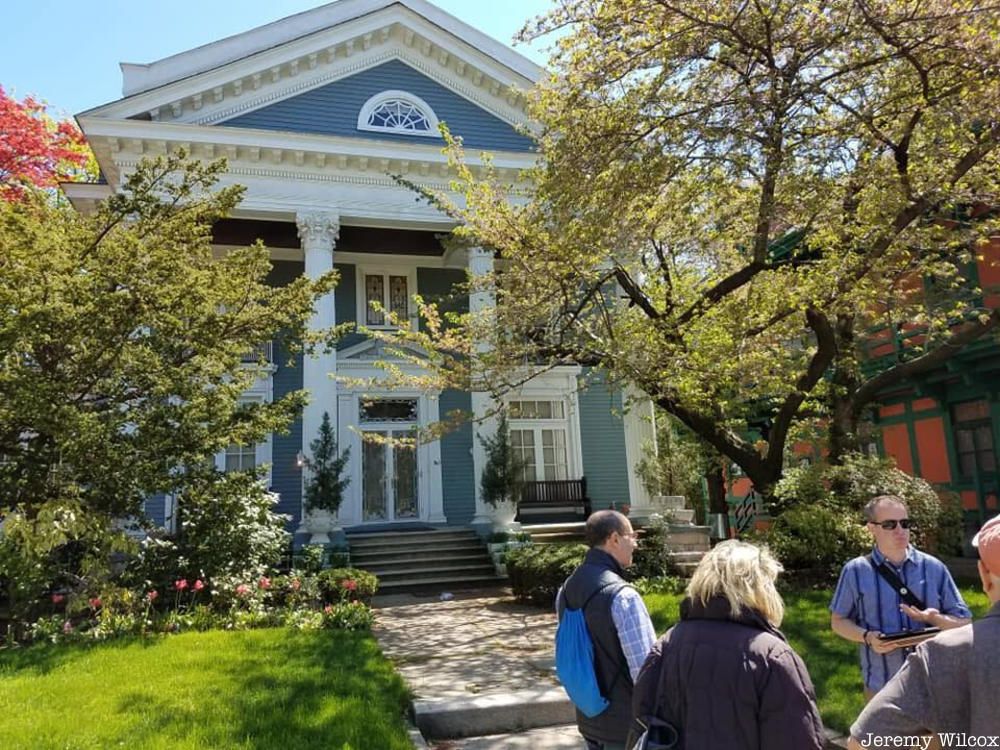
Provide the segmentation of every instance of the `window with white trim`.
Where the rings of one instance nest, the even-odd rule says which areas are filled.
[[[568,428],[565,405],[562,400],[519,400],[509,402],[509,431],[511,447],[521,466],[522,481],[538,481],[565,480],[569,478],[568,473],[567,442]]]
[[[399,320],[408,323],[410,315],[410,295],[413,290],[413,281],[408,271],[388,271],[362,270],[363,286],[363,309],[359,318],[366,326],[374,328],[396,328],[388,321],[387,310]]]
[[[224,468],[224,472],[247,471],[253,470],[256,466],[256,445],[244,445],[233,443],[228,446],[225,452]]]
[[[361,130],[440,138],[438,130],[438,120],[432,108],[423,100],[409,92],[398,90],[387,90],[372,97],[362,106],[358,117],[357,128]]]

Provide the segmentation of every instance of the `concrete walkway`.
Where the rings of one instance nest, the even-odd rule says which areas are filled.
[[[553,612],[515,603],[508,588],[456,591],[453,596],[400,594],[376,597],[374,603],[376,618],[374,632],[385,655],[390,658],[414,694],[415,721],[433,750],[580,750],[584,744],[575,726],[573,708],[555,678],[553,645],[557,621]],[[828,748],[845,747],[847,742],[831,733]]]
[[[452,596],[403,594],[375,597],[376,623],[374,631],[380,645],[415,694],[414,711],[417,724],[429,739],[429,746],[437,750],[578,750],[584,745],[573,721],[573,709],[555,678],[553,645],[556,626],[555,613],[515,603],[507,587],[458,591]]]

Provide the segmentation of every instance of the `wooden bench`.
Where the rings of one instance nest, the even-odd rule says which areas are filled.
[[[524,522],[537,521],[583,521],[591,514],[591,501],[587,495],[585,478],[568,480],[552,480],[529,482],[523,486],[518,507],[518,520]]]

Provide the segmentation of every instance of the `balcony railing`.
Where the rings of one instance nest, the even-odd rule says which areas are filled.
[[[567,510],[585,519],[591,514],[591,502],[587,494],[585,478],[566,480],[549,480],[524,483],[519,503],[519,515],[523,521],[528,516],[552,510]]]
[[[241,356],[241,361],[245,363],[254,363],[262,361],[269,363],[273,363],[273,342],[269,341],[256,346]]]

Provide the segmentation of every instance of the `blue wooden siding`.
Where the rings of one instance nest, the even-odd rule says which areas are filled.
[[[335,268],[340,274],[340,280],[335,290],[335,311],[337,324],[352,322],[357,323],[357,287],[356,266],[352,264],[335,264]],[[367,337],[355,332],[343,336],[337,343],[337,349],[342,350],[358,344]]]
[[[473,437],[472,424],[466,420],[460,427],[441,438],[441,471],[444,513],[450,525],[465,525],[470,523],[475,514],[475,503],[474,470],[472,454]],[[471,414],[471,397],[469,393],[452,390],[443,391],[439,400],[440,415],[443,420],[449,412],[459,410]]]
[[[610,507],[613,502],[620,504],[629,502],[628,470],[625,443],[624,423],[621,416],[622,398],[618,390],[610,390],[602,376],[591,376],[588,387],[579,393],[580,422],[584,475],[587,481],[588,494],[595,510]]]
[[[423,268],[417,267],[417,291],[426,301],[436,303],[443,317],[448,312],[464,313],[468,311],[468,292],[463,287],[468,277],[465,269]]]
[[[393,60],[356,74],[223,122],[224,126],[360,137],[379,140],[429,144],[443,144],[442,139],[358,130],[357,121],[361,108],[369,98],[385,90],[402,90],[419,97],[431,107],[439,120],[447,124],[453,135],[461,136],[467,148],[516,151],[531,151],[533,146],[530,139],[520,134],[507,123],[420,73],[400,60]]]
[[[165,525],[165,495],[162,493],[158,493],[146,498],[144,505],[144,512],[148,519],[154,524],[161,527]]]
[[[275,511],[292,516],[288,529],[293,532],[301,519],[301,470],[297,465],[297,454],[302,450],[302,424],[300,419],[295,419],[286,434],[273,434],[272,439],[272,490],[278,493],[281,499]],[[273,396],[276,401],[291,392],[303,388],[302,353],[296,354],[290,365],[288,352],[281,350],[276,341],[274,355],[277,369],[273,377]],[[301,262],[283,261],[273,261],[273,268],[268,282],[277,286],[286,285],[303,273],[305,265]]]

